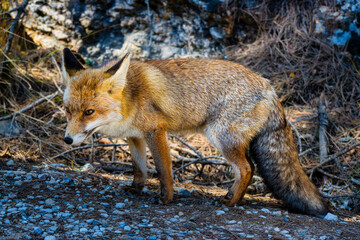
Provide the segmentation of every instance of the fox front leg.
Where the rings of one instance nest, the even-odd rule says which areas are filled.
[[[141,193],[145,183],[147,177],[146,156],[146,143],[144,139],[136,138],[128,138],[128,141],[132,157],[132,161],[134,173],[134,177],[132,185],[130,190],[134,192],[135,193]]]
[[[166,127],[161,126],[156,129],[147,133],[146,138],[147,143],[152,155],[155,162],[157,173],[158,171],[161,188],[161,193],[160,200],[165,204],[172,200],[173,196],[173,180],[171,166],[170,150],[168,144],[167,140]]]

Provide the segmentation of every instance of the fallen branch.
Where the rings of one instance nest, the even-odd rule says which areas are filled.
[[[333,155],[332,155],[319,164],[312,168],[311,172],[310,173],[310,179],[311,179],[315,170],[320,167],[334,160],[341,155],[342,155],[348,152],[354,148],[360,145],[360,141],[357,141],[352,145],[348,147]]]
[[[322,193],[322,196],[325,198],[355,198],[360,199],[360,195],[358,194],[349,195],[349,194],[340,195],[336,195],[330,196],[332,195],[326,195]]]
[[[325,104],[326,100],[325,95],[326,94],[322,93],[319,100],[318,107],[319,130],[319,146],[320,162],[323,162],[327,156],[328,154],[327,141],[326,134],[326,130],[328,123],[328,119],[326,111],[326,106]]]
[[[58,91],[54,93],[46,96],[37,100],[31,104],[9,115],[2,117],[0,117],[0,121],[9,119],[17,117],[16,116],[16,115],[24,112],[42,103],[55,97],[59,95],[60,94]]]
[[[318,171],[324,175],[325,175],[331,178],[341,180],[346,182],[346,179],[339,177],[335,175],[329,173],[321,169],[317,169],[317,171]]]
[[[302,117],[297,119],[296,120],[292,122],[292,124],[296,124],[298,122],[307,120],[311,120],[319,116],[317,115],[319,114],[314,114],[316,115]]]
[[[33,134],[33,133],[28,130],[26,132],[31,136],[39,141],[39,142],[48,146],[54,150],[58,152],[62,151],[52,145],[45,141],[44,141],[37,136]],[[70,161],[73,161],[73,159],[71,159],[67,156],[63,156],[66,157],[64,158]]]
[[[289,124],[293,129],[295,133],[297,136],[299,143],[299,154],[302,154],[302,145],[301,136],[297,129],[296,128],[293,124],[294,123],[291,123],[286,117],[286,119]]]
[[[92,148],[91,144],[83,146],[73,148],[63,152],[55,156],[51,157],[51,159],[54,159],[64,155],[71,152],[84,149]],[[127,146],[127,144],[117,144],[113,143],[111,144],[102,144],[94,145],[93,147],[108,147],[115,146],[119,147],[123,146]]]
[[[204,165],[216,165],[231,166],[225,161],[211,161],[207,159],[211,158],[218,157],[216,156],[208,156],[210,157],[205,157],[202,159],[198,158],[198,159],[193,158],[195,159],[188,158],[185,160],[193,160],[189,162],[178,168],[173,171],[173,175],[174,174],[178,171],[183,169],[188,166],[198,163]]]
[[[179,141],[184,145],[192,150],[196,155],[202,159],[204,158],[199,152],[184,141],[178,137],[174,135],[170,135],[170,136],[175,138]]]

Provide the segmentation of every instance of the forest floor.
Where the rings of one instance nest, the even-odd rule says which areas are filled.
[[[0,239],[155,239],[323,239],[358,239],[360,230],[360,215],[346,211],[333,211],[336,216],[334,220],[327,220],[299,214],[288,213],[283,207],[280,201],[263,194],[251,195],[246,195],[242,205],[228,208],[218,202],[226,193],[226,189],[214,186],[203,186],[187,181],[175,183],[175,192],[174,201],[165,205],[159,203],[159,181],[155,178],[151,177],[147,180],[146,187],[141,195],[134,195],[122,189],[131,184],[132,174],[110,174],[103,171],[80,171],[63,164],[56,163],[48,164],[31,163],[22,161],[0,158]]]

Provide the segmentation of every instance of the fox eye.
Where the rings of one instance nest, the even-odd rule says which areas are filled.
[[[70,111],[68,107],[65,107],[65,111],[70,114]]]
[[[88,109],[90,110],[86,110],[84,113],[85,116],[89,116],[93,114],[94,112],[94,110],[92,109]]]

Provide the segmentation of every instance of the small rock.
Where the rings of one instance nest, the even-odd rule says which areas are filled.
[[[87,172],[93,172],[95,169],[93,165],[89,163],[86,163],[85,165],[81,167],[80,171]]]
[[[126,231],[130,231],[131,229],[131,227],[129,226],[125,226],[124,229]]]
[[[44,240],[56,240],[55,236],[49,235],[45,237]]]
[[[34,227],[33,229],[33,233],[38,235],[42,234],[42,230],[41,227]]]
[[[176,218],[171,218],[170,221],[176,223],[174,222],[178,222],[178,219]]]
[[[22,181],[15,181],[14,184],[16,186],[21,186],[22,185]]]
[[[64,218],[70,217],[71,215],[71,213],[63,213],[60,215]]]
[[[49,213],[47,214],[46,214],[42,217],[45,219],[52,219],[53,217],[53,215]]]
[[[51,164],[50,165],[56,168],[65,168],[68,166],[64,164],[54,163],[53,163]]]
[[[210,33],[213,38],[217,40],[223,39],[225,36],[225,32],[222,28],[216,27],[211,27],[210,29]]]
[[[6,165],[9,166],[13,166],[14,165],[14,161],[12,160],[10,160],[6,162]]]
[[[48,183],[51,184],[55,184],[56,182],[56,181],[52,176],[50,180]]]
[[[270,210],[265,208],[262,208],[261,211],[265,213],[270,213]]]
[[[115,210],[111,213],[118,215],[123,215],[126,213],[123,211]]]
[[[80,230],[80,233],[87,233],[88,231],[88,229],[86,228],[80,228],[79,232]]]
[[[216,215],[220,215],[225,214],[225,211],[221,210],[217,210],[216,213]]]
[[[45,202],[46,205],[51,206],[55,205],[55,201],[53,199],[49,198],[50,199],[46,199]]]
[[[236,220],[232,220],[227,223],[229,224],[236,224],[238,222]]]
[[[277,226],[276,228],[275,226],[274,231],[279,232],[280,230]]]
[[[126,205],[123,203],[116,203],[115,207],[118,208],[122,208]]]
[[[102,237],[103,235],[104,234],[100,231],[96,231],[92,236],[93,237]]]
[[[327,214],[324,219],[327,220],[334,221],[338,221],[338,217],[335,215],[331,213],[327,213]]]
[[[281,211],[275,211],[271,213],[273,214],[271,215],[281,216],[282,215]]]
[[[53,232],[54,232],[59,228],[56,226],[52,226],[48,228],[50,229],[49,230]]]

